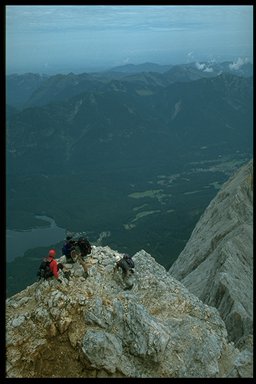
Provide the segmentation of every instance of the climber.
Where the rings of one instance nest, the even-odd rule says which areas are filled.
[[[116,260],[116,264],[114,268],[114,272],[116,272],[120,267],[122,270],[122,276],[124,280],[125,280],[131,276],[134,272],[133,268],[135,267],[134,263],[131,256],[125,253],[122,258],[119,258],[119,256]]]
[[[60,282],[62,282],[60,278],[59,280],[59,270],[64,268],[62,263],[57,263],[56,259],[55,261],[56,251],[53,249],[51,249],[48,254],[48,256],[47,260],[49,261],[49,265],[53,276]]]
[[[55,261],[56,251],[52,249],[48,251],[48,256],[44,258],[40,265],[37,275],[39,277],[39,281],[41,279],[47,279],[51,277],[55,277],[59,282],[63,282],[59,278],[59,270],[64,268],[63,264],[61,263],[57,263],[56,259]]]
[[[62,248],[62,254],[66,256],[66,259],[67,263],[74,263],[74,261],[72,257],[71,256],[71,252],[74,247],[74,241],[72,241],[72,237],[71,235],[67,235],[66,237],[66,241],[63,247]]]

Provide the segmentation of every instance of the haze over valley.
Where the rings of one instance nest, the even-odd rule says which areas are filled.
[[[35,215],[44,215],[53,219],[58,227],[76,232],[85,232],[92,243],[109,246],[121,252],[136,253],[140,248],[153,255],[157,261],[168,269],[185,246],[194,227],[204,210],[223,183],[238,168],[252,157],[252,64],[246,62],[234,71],[231,62],[211,64],[212,71],[204,71],[210,65],[206,63],[200,67],[195,63],[166,67],[152,63],[120,67],[104,72],[44,76],[37,74],[10,75],[6,77],[7,91],[7,168],[7,229],[18,230],[45,227],[47,223]],[[9,263],[8,271],[20,270],[23,257],[32,258],[35,270],[39,259],[47,250],[47,246],[29,251]],[[54,245],[60,253],[64,238]],[[32,280],[33,267],[27,282]]]

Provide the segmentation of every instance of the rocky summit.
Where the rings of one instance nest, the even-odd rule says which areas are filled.
[[[251,164],[244,168],[227,183],[207,209],[191,236],[190,244],[194,238],[194,249],[186,247],[169,273],[150,255],[142,250],[133,255],[135,266],[134,273],[127,280],[123,279],[122,272],[115,269],[116,260],[123,255],[109,247],[93,246],[91,254],[83,261],[67,264],[64,255],[59,259],[70,272],[69,276],[62,271],[61,282],[53,278],[36,282],[6,300],[6,378],[13,378],[152,378],[226,378],[253,377],[252,328],[252,296],[250,260],[251,245],[250,218],[252,195],[252,177]],[[221,230],[220,215],[224,216],[226,210],[226,218]],[[194,270],[194,285],[191,279]],[[196,235],[198,244],[196,249]]]
[[[6,307],[6,332],[7,360],[6,371],[7,377],[25,378],[48,377],[218,377],[238,377],[247,375],[248,363],[243,353],[228,341],[226,327],[217,310],[204,304],[175,279],[146,252],[141,251],[134,255],[135,269],[132,289],[126,289],[120,271],[114,272],[115,256],[116,252],[107,247],[95,247],[87,262],[89,266],[87,278],[81,265],[76,264],[71,267],[71,276],[69,280],[62,278],[62,284],[55,280],[37,282],[7,300]]]

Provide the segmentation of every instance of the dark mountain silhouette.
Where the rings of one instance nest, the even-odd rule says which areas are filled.
[[[45,79],[23,103],[28,105],[21,110],[12,109],[13,103],[7,108],[6,149],[7,198],[7,228],[27,229],[34,225],[28,222],[37,211],[54,218],[58,226],[76,231],[84,230],[86,221],[92,240],[100,237],[100,233],[108,233],[107,244],[114,248],[134,252],[138,249],[145,249],[156,256],[158,261],[169,268],[184,246],[196,222],[210,201],[216,195],[216,190],[236,168],[252,157],[252,125],[253,117],[252,94],[252,78],[225,73],[207,78],[201,69],[202,78],[191,80],[189,76],[183,82],[169,72],[162,73],[152,72],[127,73],[122,77],[101,74],[57,75]],[[188,65],[184,70],[186,74],[196,72],[189,72]]]
[[[25,169],[27,173],[32,172],[52,172],[65,173],[76,168],[106,162],[111,162],[114,153],[118,160],[118,165],[135,164],[150,164],[160,161],[170,161],[175,158],[177,162],[184,161],[184,152],[187,161],[192,160],[194,152],[202,146],[207,146],[207,157],[237,151],[252,150],[252,80],[248,78],[241,78],[226,74],[215,78],[197,80],[199,81],[172,84],[164,88],[153,89],[150,85],[142,86],[128,84],[121,81],[112,81],[105,92],[86,92],[62,102],[49,104],[43,107],[27,108],[12,117],[7,130],[9,168],[8,172],[18,172]]]
[[[63,75],[61,74],[52,76],[45,81],[42,85],[35,90],[35,91],[27,101],[24,106],[26,107],[41,106],[49,104],[53,102],[55,103],[60,101],[64,101],[74,96],[83,92],[88,92],[92,91],[97,92],[103,88],[104,84],[96,79],[94,79],[92,75],[85,73],[78,75],[72,73],[67,74],[69,75]]]
[[[32,73],[26,73],[22,75],[14,74],[6,76],[6,103],[12,106],[17,108],[22,109],[25,103],[30,97],[36,89],[38,89],[43,82],[47,80],[49,76],[45,75],[41,75]]]
[[[197,80],[203,78],[215,77],[223,73],[228,73],[243,77],[251,77],[253,74],[252,64],[248,63],[238,66],[236,66],[230,62],[218,63],[203,63],[193,63],[178,65],[162,65],[151,63],[146,63],[137,65],[131,64],[113,68],[111,70],[97,73],[86,73],[78,74],[70,73],[66,75],[60,74],[51,76],[27,73],[23,75],[8,75],[6,79],[6,103],[20,109],[35,106],[42,106],[52,102],[63,101],[71,97],[84,92],[105,92],[105,90],[114,86],[116,81],[122,81],[122,87],[137,88],[142,85],[146,90],[160,86],[164,87],[176,82],[184,82]]]

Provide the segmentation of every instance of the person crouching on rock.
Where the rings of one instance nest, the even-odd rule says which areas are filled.
[[[122,275],[123,279],[126,284],[126,288],[124,289],[131,289],[133,285],[129,278],[133,275],[134,271],[133,269],[135,266],[131,256],[127,254],[123,254],[123,256],[121,259],[117,259],[116,264],[114,268],[114,272],[116,272],[120,267],[122,270]]]

